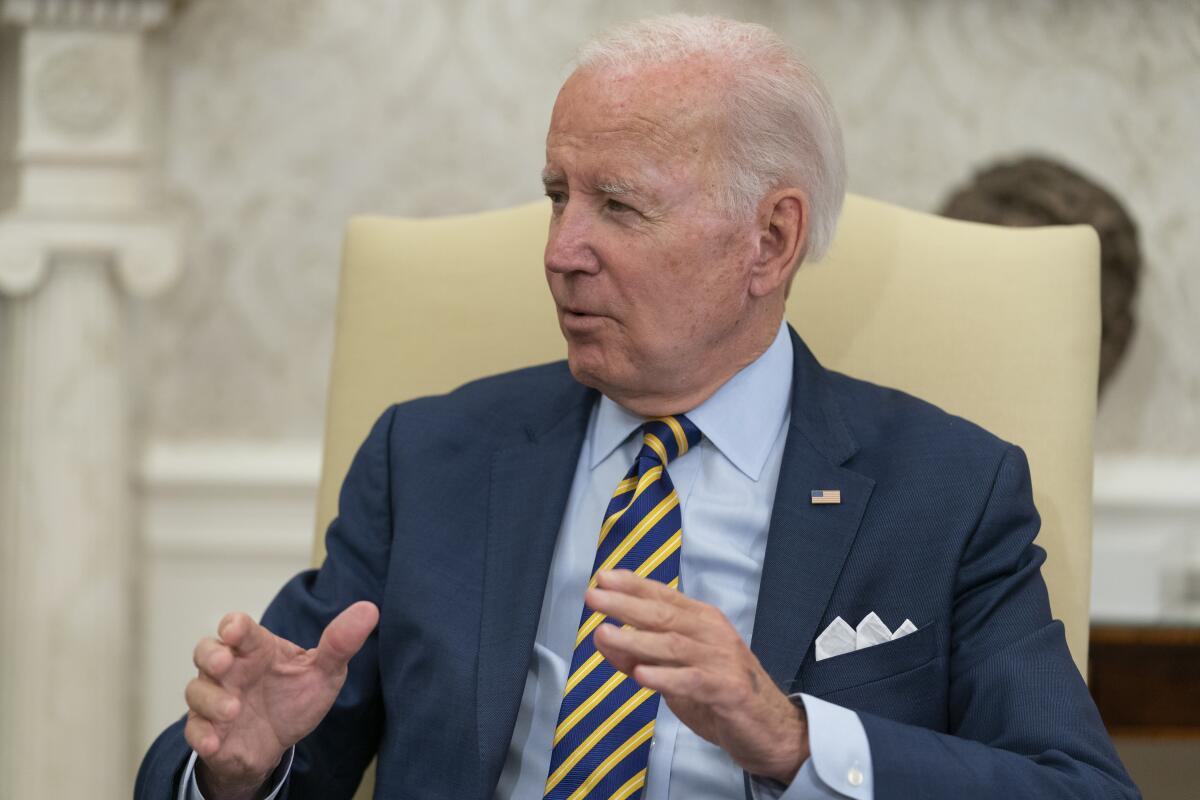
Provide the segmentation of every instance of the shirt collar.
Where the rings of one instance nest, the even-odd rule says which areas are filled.
[[[792,343],[786,324],[782,322],[773,343],[760,357],[737,373],[699,406],[686,414],[699,427],[704,437],[750,479],[757,481],[789,410],[793,368]],[[601,396],[590,441],[590,469],[594,469],[620,446],[646,420],[624,408],[606,396]]]

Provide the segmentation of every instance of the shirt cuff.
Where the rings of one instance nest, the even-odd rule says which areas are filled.
[[[176,797],[177,800],[207,800],[200,791],[195,778],[195,766],[197,759],[197,754],[193,751],[182,776]],[[273,790],[261,800],[274,800],[282,789],[290,773],[295,753],[295,746],[289,749],[276,768],[267,783],[274,786]]]
[[[777,782],[754,778],[750,781],[752,797],[756,800],[826,800],[832,798],[851,798],[855,800],[873,800],[873,778],[869,743],[860,719],[854,711],[803,693],[790,696],[792,702],[800,702],[805,709],[809,734],[810,758],[804,763],[791,784],[785,787]]]

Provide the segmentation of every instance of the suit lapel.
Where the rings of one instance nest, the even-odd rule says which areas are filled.
[[[857,532],[875,481],[842,466],[857,450],[857,445],[843,419],[825,371],[793,330],[794,370],[791,418],[769,532],[751,647],[776,684],[791,692],[802,660],[813,639]],[[840,489],[842,503],[834,505],[811,505],[810,491],[816,489]]]
[[[493,454],[492,461],[477,678],[477,720],[484,795],[489,797],[501,770],[516,718],[531,658],[549,569],[595,393],[571,381],[552,409],[541,418],[553,420],[545,431],[525,430],[519,442],[498,448]]]

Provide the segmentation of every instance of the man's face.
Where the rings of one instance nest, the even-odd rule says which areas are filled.
[[[712,107],[721,83],[700,64],[694,70],[675,65],[624,76],[594,71],[576,73],[567,80],[555,104],[547,140],[544,180],[554,207],[544,257],[547,278],[568,347],[568,361],[574,377],[628,405],[686,392],[697,377],[727,369],[728,351],[748,301],[752,224],[731,219],[716,203],[723,148]]]

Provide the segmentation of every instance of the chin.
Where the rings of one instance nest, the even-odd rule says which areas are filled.
[[[594,344],[580,344],[573,342],[568,337],[568,364],[571,374],[579,383],[607,394],[610,387],[614,386],[614,376],[599,347]]]
[[[571,349],[569,346],[568,356],[567,360],[569,369],[573,377],[580,383],[584,385],[598,390],[603,391],[602,386],[604,382],[600,379],[600,374],[594,369],[593,365],[588,364],[582,359],[571,356]]]

